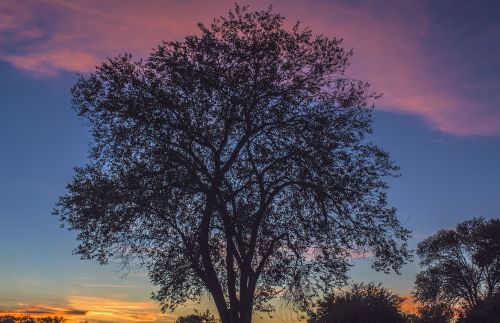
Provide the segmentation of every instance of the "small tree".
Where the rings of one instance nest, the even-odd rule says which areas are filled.
[[[313,310],[309,311],[309,316],[308,323],[363,323],[367,322],[378,323],[400,323],[405,322],[405,317],[401,311],[400,306],[403,299],[387,289],[373,283],[365,284],[358,284],[354,283],[350,289],[340,293],[330,293],[322,300],[318,302]]]
[[[311,31],[296,24],[290,30],[283,28],[284,18],[271,10],[251,12],[237,5],[228,17],[217,19],[209,26],[200,25],[201,36],[187,36],[184,41],[163,43],[144,61],[133,62],[129,54],[110,59],[87,78],[81,78],[72,90],[74,108],[91,126],[93,138],[89,164],[77,169],[67,195],[61,198],[55,212],[70,228],[78,231],[79,246],[75,252],[86,259],[95,258],[103,264],[114,258],[128,263],[136,258],[147,265],[152,282],[160,287],[154,298],[160,302],[163,310],[174,309],[188,299],[199,299],[206,289],[211,294],[223,323],[250,322],[253,310],[271,311],[270,300],[280,295],[302,309],[318,294],[345,281],[351,251],[371,251],[374,255],[374,267],[379,270],[398,270],[408,257],[406,242],[409,232],[401,226],[393,209],[387,205],[385,176],[394,176],[398,170],[387,154],[366,138],[371,131],[370,100],[375,97],[366,83],[352,80],[344,75],[351,52],[343,49],[339,39],[312,35]]]
[[[418,244],[417,252],[424,270],[417,275],[415,295],[418,300],[424,303],[444,303],[466,312],[471,310],[480,304],[489,300],[500,290],[500,221],[495,219],[487,221],[482,218],[475,218],[459,224],[455,229],[441,230]]]

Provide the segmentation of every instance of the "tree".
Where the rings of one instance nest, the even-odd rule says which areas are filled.
[[[405,317],[400,308],[402,298],[394,294],[389,290],[373,283],[365,284],[358,284],[354,283],[350,289],[340,293],[331,293],[326,295],[324,299],[318,302],[313,310],[309,311],[309,316],[308,323],[363,323],[367,322],[380,323],[396,323],[405,322]]]
[[[124,266],[135,261],[147,266],[151,281],[160,288],[154,295],[164,310],[173,309],[188,299],[197,300],[206,289],[213,298],[222,322],[250,322],[253,311],[271,312],[270,300],[278,296],[303,309],[312,298],[346,280],[351,252],[367,251],[374,255],[373,267],[378,270],[398,270],[409,256],[406,243],[409,232],[400,225],[394,208],[387,206],[385,177],[397,175],[398,170],[385,151],[371,143],[367,137],[371,130],[371,100],[376,96],[365,82],[355,81],[343,75],[351,53],[343,49],[339,39],[313,35],[309,29],[296,24],[290,29],[284,28],[284,18],[271,10],[251,12],[236,5],[235,9],[209,26],[199,24],[200,35],[188,36],[182,41],[162,43],[145,61],[133,61],[131,55],[121,55],[101,65],[90,76],[81,78],[72,89],[74,110],[90,124],[92,139],[88,165],[78,168],[65,196],[61,197],[54,212],[69,228],[77,231],[80,243],[75,252],[85,259],[95,259],[104,264],[111,260],[123,261]]]
[[[417,299],[424,303],[444,303],[466,312],[471,310],[483,302],[490,300],[500,289],[500,253],[498,248],[500,244],[500,220],[494,219],[487,221],[482,218],[475,218],[458,224],[456,228],[447,230],[441,230],[418,244],[417,253],[421,259],[421,264],[425,269],[417,275],[415,295]]]
[[[187,316],[183,316],[178,318],[175,323],[218,323],[218,322],[215,318],[208,310],[205,312],[200,314],[199,312],[195,310],[195,313]]]

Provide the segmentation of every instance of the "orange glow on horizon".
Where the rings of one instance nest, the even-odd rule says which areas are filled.
[[[163,314],[159,311],[157,304],[153,302],[137,302],[97,297],[81,296],[68,296],[66,306],[29,305],[22,303],[18,303],[16,307],[5,310],[0,312],[2,316],[10,315],[16,317],[30,316],[34,318],[51,317],[63,317],[67,323],[78,323],[83,321],[94,322],[162,322],[168,323],[173,322],[177,319],[177,315],[169,313]]]
[[[407,297],[403,297],[403,301],[401,304],[401,309],[404,313],[409,314],[416,314],[417,312],[418,305],[411,296],[405,296]]]

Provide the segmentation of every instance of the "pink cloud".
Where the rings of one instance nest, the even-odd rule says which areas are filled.
[[[92,70],[99,62],[98,58],[87,52],[61,49],[57,51],[50,51],[45,53],[41,53],[13,55],[4,55],[2,58],[16,67],[23,70],[31,72],[38,76],[56,76],[60,71],[81,72],[86,72]]]
[[[372,83],[375,90],[385,94],[377,103],[379,110],[417,115],[438,131],[464,136],[500,136],[500,114],[497,97],[489,101],[479,101],[486,91],[494,92],[498,89],[487,79],[485,85],[464,83],[470,73],[471,66],[454,66],[452,71],[435,52],[429,40],[435,33],[430,15],[424,2],[399,1],[373,4],[354,4],[341,1],[294,1],[274,0],[276,11],[284,14],[290,22],[300,19],[315,32],[344,38],[346,47],[355,49],[350,72],[353,77],[367,80]],[[184,35],[196,32],[196,21],[209,23],[212,18],[225,14],[233,5],[233,1],[204,2],[200,1],[150,1],[146,2],[124,1],[79,1],[71,2],[56,0],[41,2],[19,2],[6,0],[0,3],[0,46],[12,49],[0,51],[0,58],[18,68],[42,76],[54,77],[63,71],[76,72],[92,71],[95,65],[107,57],[128,52],[140,57],[147,56],[151,49],[163,40],[181,39]],[[268,1],[251,1],[251,9],[267,9]]]
[[[346,47],[355,49],[351,64],[351,73],[353,77],[368,80],[376,91],[383,94],[382,98],[376,103],[379,110],[417,115],[421,117],[431,126],[440,131],[461,136],[488,136],[500,134],[500,111],[499,102],[480,103],[471,83],[463,84],[464,74],[467,75],[471,66],[454,66],[454,71],[436,69],[436,65],[443,63],[428,45],[428,39],[432,32],[428,15],[422,2],[398,2],[385,7],[381,5],[375,8],[371,6],[354,7],[329,4],[325,4],[317,10],[316,18],[306,16],[311,23],[313,30],[328,34],[337,35],[344,38]],[[484,89],[490,83],[479,85]]]

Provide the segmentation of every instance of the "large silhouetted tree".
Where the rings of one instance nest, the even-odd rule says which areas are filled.
[[[420,302],[427,303],[444,303],[462,310],[466,314],[482,304],[489,304],[491,299],[500,291],[500,220],[494,219],[488,221],[482,218],[476,218],[458,224],[455,229],[441,230],[419,243],[417,250],[424,270],[417,275],[415,295]]]
[[[339,39],[313,35],[310,30],[297,24],[289,29],[284,27],[284,18],[270,10],[253,12],[237,6],[227,17],[218,19],[208,26],[200,25],[200,34],[180,41],[163,43],[144,61],[133,61],[130,55],[118,56],[99,66],[94,74],[80,79],[72,90],[74,108],[91,126],[92,138],[89,164],[77,169],[66,195],[61,198],[55,212],[69,228],[77,231],[80,244],[75,252],[87,260],[95,258],[102,263],[116,258],[126,263],[137,258],[148,267],[151,280],[160,288],[153,297],[161,302],[163,310],[172,309],[189,299],[199,299],[205,289],[212,295],[223,323],[251,321],[252,311],[271,311],[269,300],[279,296],[302,308],[315,296],[344,280],[352,251],[368,251],[374,255],[373,267],[382,270],[399,269],[408,256],[406,244],[408,231],[401,227],[393,208],[387,206],[385,177],[396,174],[397,168],[386,153],[366,139],[371,130],[371,99],[375,97],[365,82],[355,81],[344,75],[351,52],[343,49]]]

